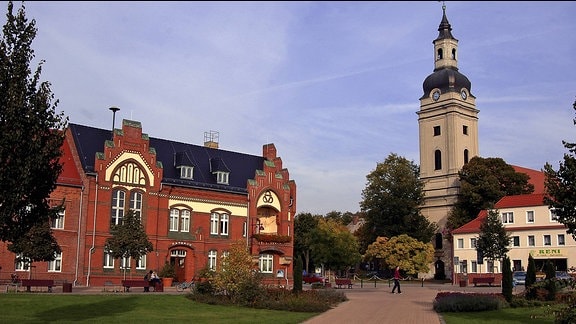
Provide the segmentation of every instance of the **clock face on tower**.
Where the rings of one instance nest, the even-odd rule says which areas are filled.
[[[439,100],[440,96],[440,92],[441,91],[437,90],[433,93],[433,100],[435,101]]]
[[[461,92],[461,96],[463,100],[466,100],[467,98],[467,94],[465,90],[462,90]]]

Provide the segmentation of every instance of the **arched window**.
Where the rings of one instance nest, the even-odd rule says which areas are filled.
[[[437,54],[437,60],[439,60],[443,58],[443,51],[440,47],[440,49],[438,49]]]
[[[469,161],[469,153],[467,149],[465,149],[464,152],[464,164],[467,164]]]
[[[437,249],[441,249],[443,248],[443,244],[442,233],[436,233],[435,236],[435,248]]]
[[[112,198],[111,225],[117,225],[122,224],[123,214],[124,216],[125,202],[125,191],[117,189],[112,192]]]
[[[435,150],[434,159],[435,157],[435,170],[441,170],[442,168],[442,164],[441,151],[439,150]]]
[[[140,219],[141,218],[142,208],[142,199],[143,195],[141,192],[133,191],[130,194],[130,209],[134,211],[135,215]]]
[[[452,59],[455,60],[456,58],[456,49],[452,49]]]

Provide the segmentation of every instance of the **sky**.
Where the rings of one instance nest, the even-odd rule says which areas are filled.
[[[367,176],[393,152],[419,165],[418,116],[423,80],[434,71],[434,50],[432,42],[437,36],[442,16],[442,1],[401,2],[370,1],[212,2],[31,1],[24,3],[27,19],[35,19],[38,32],[32,46],[36,56],[32,70],[43,59],[41,79],[50,82],[52,91],[59,102],[56,110],[64,112],[71,123],[107,129],[112,127],[113,117],[109,107],[119,107],[115,120],[118,129],[122,119],[140,121],[145,133],[152,137],[203,145],[205,132],[218,131],[220,149],[261,156],[263,144],[274,143],[286,169],[297,185],[297,213],[325,214],[332,211],[359,212]],[[573,104],[576,98],[576,2],[531,2],[448,1],[445,5],[453,36],[459,40],[458,70],[469,78],[479,113],[479,154],[483,157],[500,157],[509,164],[540,170],[547,162],[556,167],[566,152],[562,140],[576,141]],[[14,2],[15,9],[20,8],[22,2]]]

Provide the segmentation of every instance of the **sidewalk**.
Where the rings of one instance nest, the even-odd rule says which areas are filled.
[[[349,300],[328,311],[310,319],[304,324],[347,324],[351,323],[372,324],[390,323],[439,324],[444,322],[433,309],[433,302],[438,292],[445,291],[488,292],[501,292],[501,287],[461,287],[450,284],[424,284],[422,288],[420,284],[409,283],[411,284],[401,284],[402,294],[392,294],[389,285],[380,285],[376,288],[367,286],[363,288],[343,289]]]

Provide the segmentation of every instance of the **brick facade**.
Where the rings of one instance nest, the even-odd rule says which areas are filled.
[[[143,132],[139,122],[124,120],[122,128],[109,131],[74,125],[67,130],[62,159],[64,170],[51,197],[54,204],[65,200],[64,227],[52,229],[62,251],[60,270],[49,271],[47,262],[34,262],[28,270],[17,271],[14,260],[16,256],[7,250],[7,243],[0,243],[0,279],[6,279],[16,271],[21,277],[46,278],[70,282],[76,285],[99,286],[107,282],[119,283],[122,278],[142,278],[149,269],[160,270],[166,261],[176,265],[178,281],[187,281],[194,277],[212,261],[218,267],[222,256],[234,241],[240,240],[246,243],[253,257],[255,269],[263,263],[265,281],[271,283],[292,282],[292,269],[294,221],[296,210],[296,185],[283,165],[273,144],[264,144],[262,157],[220,150],[215,144],[200,146],[151,138]],[[154,251],[146,255],[145,263],[138,268],[134,259],[126,269],[121,268],[121,260],[115,259],[113,266],[105,264],[105,243],[116,215],[121,215],[130,209],[138,210],[149,239],[153,244]],[[191,173],[189,178],[179,176],[182,167],[190,167]],[[220,171],[225,177],[222,182],[215,180]],[[282,278],[276,277],[279,270],[287,275]]]

